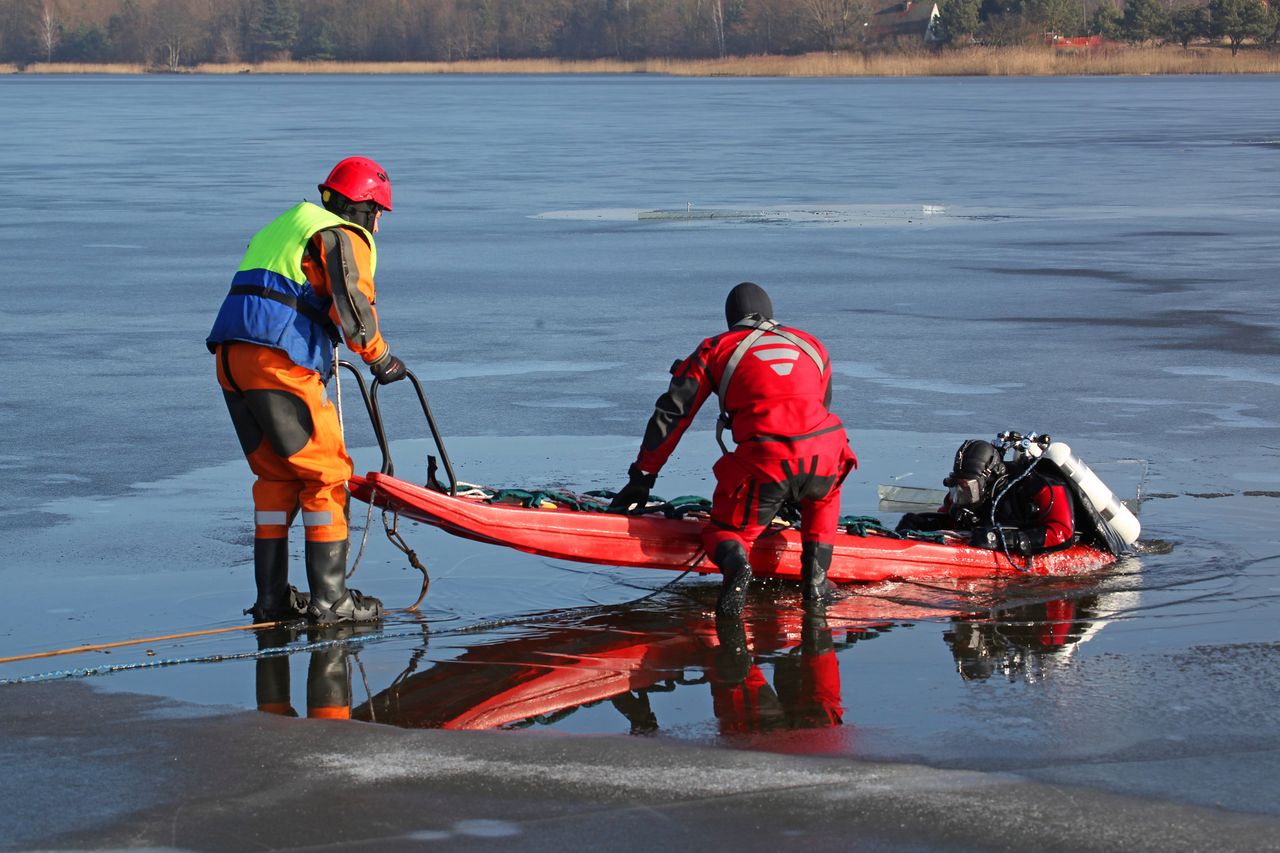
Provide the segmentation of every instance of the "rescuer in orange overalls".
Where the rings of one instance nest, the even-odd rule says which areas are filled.
[[[257,479],[254,485],[256,602],[247,612],[257,623],[305,617],[320,623],[372,620],[382,615],[381,601],[346,588],[348,480],[353,471],[335,408],[327,398],[325,384],[333,372],[337,344],[342,340],[369,366],[378,384],[404,379],[406,369],[379,333],[374,284],[377,256],[373,235],[383,212],[392,209],[391,185],[384,169],[372,160],[352,156],[339,162],[319,187],[323,206],[302,201],[275,219],[253,237],[206,343],[216,357],[217,377],[241,446]],[[288,585],[288,532],[297,513],[302,513],[309,598]]]

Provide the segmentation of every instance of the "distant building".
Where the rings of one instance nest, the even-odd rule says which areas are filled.
[[[867,41],[874,43],[892,42],[904,45],[917,44],[936,44],[941,41],[938,30],[939,12],[937,3],[932,0],[903,0],[874,13],[867,25]]]

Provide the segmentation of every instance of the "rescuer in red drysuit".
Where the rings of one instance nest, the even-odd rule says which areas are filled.
[[[724,576],[716,613],[736,616],[742,612],[752,571],[748,557],[749,548],[787,500],[801,506],[803,596],[806,601],[819,601],[831,591],[826,579],[839,517],[840,485],[857,463],[840,420],[829,411],[832,372],[829,357],[821,342],[810,334],[775,323],[770,298],[760,285],[744,281],[729,292],[724,310],[729,332],[705,339],[689,357],[672,365],[670,387],[657,401],[635,462],[629,467],[629,481],[611,502],[610,511],[624,512],[634,505],[643,508],[659,473],[709,394],[718,393],[722,412],[719,427],[730,426],[736,447],[726,451],[713,468],[716,480],[709,523],[703,533],[704,548]]]
[[[898,523],[897,530],[933,530],[947,528],[971,530],[970,545],[1005,551],[1026,556],[1064,549],[1076,543],[1076,528],[1072,495],[1063,481],[1039,469],[1033,458],[1006,464],[999,448],[984,440],[972,439],[964,442],[957,451],[952,472],[942,481],[948,488],[948,495],[938,513],[909,513]]]
[[[242,448],[254,474],[256,602],[247,612],[256,623],[305,617],[320,623],[373,620],[382,615],[381,601],[346,587],[348,480],[353,472],[335,409],[324,388],[333,371],[336,346],[341,339],[366,363],[380,385],[405,378],[407,370],[379,333],[374,283],[377,255],[374,239],[382,213],[392,209],[391,186],[385,169],[365,157],[349,157],[339,162],[319,188],[323,206],[302,201],[254,234],[206,342],[216,359],[217,378]],[[290,525],[300,511],[304,525],[306,573],[311,594],[303,596],[288,584],[288,538]]]

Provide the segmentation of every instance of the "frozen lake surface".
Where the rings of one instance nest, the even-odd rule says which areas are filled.
[[[767,287],[780,320],[820,335],[837,365],[836,409],[863,464],[844,487],[844,513],[879,515],[877,483],[937,487],[960,440],[1012,430],[1048,432],[1067,442],[1127,499],[1141,491],[1144,554],[1086,582],[1032,581],[948,588],[897,584],[849,591],[828,620],[840,667],[842,725],[815,729],[787,686],[798,651],[796,590],[761,587],[749,604],[756,666],[777,700],[755,732],[727,726],[710,684],[717,663],[703,652],[714,582],[659,573],[558,563],[401,524],[433,578],[420,618],[399,616],[337,648],[353,657],[355,715],[411,727],[464,719],[515,732],[639,736],[674,744],[819,755],[989,773],[1259,815],[1280,816],[1280,644],[1280,292],[1276,287],[1280,126],[1274,78],[847,80],[677,80],[658,78],[243,78],[6,78],[0,84],[6,182],[22,201],[0,225],[13,274],[3,291],[2,463],[13,497],[0,515],[8,555],[0,570],[11,604],[0,626],[0,656],[243,624],[252,595],[250,483],[202,342],[250,234],[286,206],[306,196],[339,157],[366,153],[390,169],[396,200],[379,236],[379,308],[387,341],[425,383],[460,478],[493,486],[618,488],[670,363],[720,328],[724,293],[745,278]],[[229,633],[0,665],[0,680],[94,673],[74,687],[107,703],[132,693],[160,697],[196,716],[253,708],[264,670],[253,635]],[[421,579],[389,543],[375,514],[354,585],[400,607],[414,600]],[[514,719],[466,716],[519,683],[559,672],[579,673],[563,707]],[[658,494],[711,494],[712,412],[689,434],[658,483]],[[398,474],[425,473],[426,428],[407,387],[383,392]],[[283,638],[295,706],[304,713],[308,666],[335,648],[305,634]],[[359,468],[378,465],[372,437],[345,382],[347,434]],[[418,675],[422,699],[388,716],[385,691]],[[4,685],[7,702],[50,693]],[[582,688],[593,672],[623,692]],[[334,115],[334,105],[364,104],[358,119]],[[367,516],[359,503],[352,510],[357,544]]]

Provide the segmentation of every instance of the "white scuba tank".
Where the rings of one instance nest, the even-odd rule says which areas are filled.
[[[1138,540],[1141,528],[1138,519],[1085,463],[1075,455],[1066,443],[1054,441],[1043,451],[1034,443],[1030,443],[1028,453],[1033,456],[1041,455],[1054,463],[1064,475],[1068,477],[1127,545],[1131,545]]]

